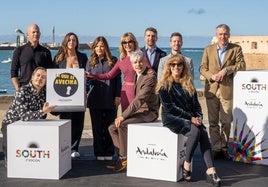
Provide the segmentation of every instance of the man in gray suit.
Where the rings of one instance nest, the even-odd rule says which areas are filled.
[[[135,90],[135,98],[121,115],[115,119],[114,123],[109,126],[109,131],[115,147],[119,153],[118,161],[107,166],[107,168],[112,169],[117,172],[121,171],[126,169],[127,163],[127,140],[128,124],[135,123],[150,122],[155,121],[158,117],[159,105],[159,101],[158,97],[155,93],[155,87],[157,83],[156,75],[153,69],[148,69],[146,66],[146,59],[145,55],[142,51],[138,50],[131,53],[130,59],[132,66],[136,73]]]
[[[235,72],[241,70],[245,70],[246,66],[243,55],[242,50],[240,46],[235,44],[229,43],[230,31],[229,26],[225,24],[221,24],[216,27],[216,35],[218,42],[214,44],[207,46],[204,50],[201,64],[199,69],[201,74],[206,78],[205,83],[205,87],[204,94],[206,98],[207,109],[208,111],[209,129],[213,153],[214,159],[218,158],[222,158],[226,160],[230,160],[231,158],[228,152],[228,142],[230,133],[231,123],[233,119],[232,113],[233,103],[233,77]],[[220,121],[221,127],[219,124]]]
[[[171,53],[164,57],[160,59],[159,66],[158,65],[157,77],[159,81],[161,77],[166,63],[169,58],[173,55],[177,54],[181,54],[181,48],[183,44],[183,40],[182,35],[178,32],[173,32],[170,37],[170,41]],[[192,75],[192,80],[194,80],[194,65],[192,59],[183,55],[188,66],[190,71],[191,77]]]

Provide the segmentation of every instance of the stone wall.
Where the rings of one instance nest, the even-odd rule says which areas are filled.
[[[237,44],[241,46],[243,50],[244,55],[245,54],[249,53],[250,54],[268,54],[268,36],[230,36],[229,40],[232,44],[233,43]],[[217,42],[217,38],[214,36],[211,43],[215,43]]]
[[[247,70],[260,69],[267,69],[268,71],[268,54],[252,54],[246,53],[245,52],[244,57],[246,64],[246,68]]]
[[[268,36],[231,36],[229,40],[232,44],[233,43],[237,44],[241,46],[243,51],[244,57],[246,64],[246,69],[249,70],[264,69],[268,69]],[[214,36],[211,43],[215,43],[217,42],[217,38]]]

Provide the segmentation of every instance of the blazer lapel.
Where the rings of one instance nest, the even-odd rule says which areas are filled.
[[[138,82],[137,78],[137,74],[135,74],[134,78],[135,76],[134,81],[135,85],[134,88],[134,92],[136,96],[137,81]],[[140,78],[140,77],[139,76],[139,78]]]
[[[158,61],[159,59],[160,54],[157,49],[155,52],[156,53],[155,56],[154,61],[152,66],[155,67],[157,65],[156,63],[157,59]]]
[[[139,93],[139,87],[141,84],[142,83],[143,83],[144,76],[147,74],[148,69],[147,67],[141,75],[140,75],[138,79],[135,83],[135,95],[138,91]],[[137,77],[137,74],[136,75]]]
[[[217,48],[217,44],[215,44],[214,53],[213,51],[215,62],[215,66],[220,68],[220,64],[218,52]]]

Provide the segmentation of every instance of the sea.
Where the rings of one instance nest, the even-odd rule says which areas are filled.
[[[2,61],[9,59],[7,58],[12,58],[13,54],[13,50],[1,50],[0,48],[0,91],[1,89],[5,89],[8,91],[5,93],[0,93],[0,95],[12,95],[16,92],[13,86],[11,81],[10,74],[11,63],[2,63]],[[195,87],[198,89],[202,89],[204,86],[202,82],[200,80],[199,65],[200,65],[203,52],[204,48],[182,48],[182,54],[193,59],[194,67],[194,71],[195,75],[194,80]],[[113,55],[117,57],[119,56],[119,52],[118,47],[111,47],[111,51]],[[82,50],[80,51],[84,53],[88,56],[90,56],[90,50]],[[58,50],[51,50],[52,56],[53,59]],[[160,48],[165,51],[166,51],[168,55],[170,52],[170,48]]]

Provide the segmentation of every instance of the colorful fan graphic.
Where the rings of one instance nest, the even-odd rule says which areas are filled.
[[[234,125],[235,127],[234,131],[233,148],[233,160],[239,162],[249,163],[254,164],[258,164],[256,161],[268,159],[268,157],[262,157],[260,153],[261,153],[268,150],[268,148],[261,148],[262,143],[266,141],[266,139],[262,139],[260,142],[256,142],[256,138],[259,136],[261,131],[259,132],[255,135],[252,131],[253,125],[246,133],[245,124],[246,123],[244,123],[240,132],[238,136],[238,126],[237,121]]]

